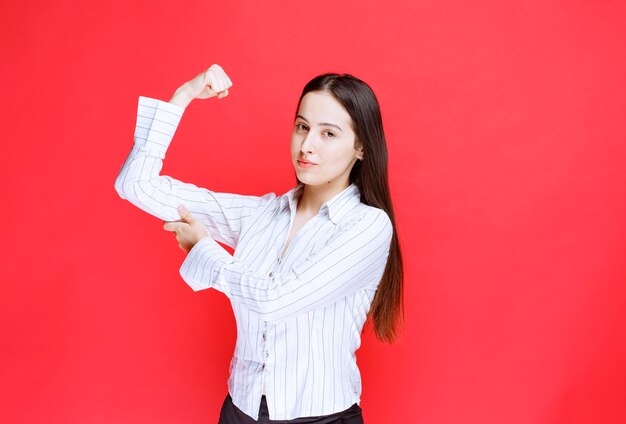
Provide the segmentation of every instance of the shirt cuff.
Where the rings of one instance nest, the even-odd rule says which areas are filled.
[[[137,119],[134,138],[136,144],[144,145],[148,149],[163,159],[185,110],[180,106],[149,97],[140,96],[138,102]]]
[[[188,253],[180,268],[179,272],[184,281],[195,291],[214,287],[219,285],[218,277],[223,267],[232,261],[232,256],[215,241],[211,237],[207,236],[199,240]]]

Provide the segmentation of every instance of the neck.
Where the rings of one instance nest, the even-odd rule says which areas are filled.
[[[305,184],[303,188],[303,192],[298,202],[298,211],[307,214],[314,215],[318,213],[322,205],[340,192],[346,189],[350,185],[347,181],[341,184],[334,184],[332,183],[312,186]]]

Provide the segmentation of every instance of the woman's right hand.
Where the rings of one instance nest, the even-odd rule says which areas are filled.
[[[194,99],[204,99],[217,96],[218,100],[228,95],[229,89],[232,85],[232,82],[220,65],[214,64],[206,70],[201,73],[191,80],[187,82],[177,89],[170,102],[184,108]]]

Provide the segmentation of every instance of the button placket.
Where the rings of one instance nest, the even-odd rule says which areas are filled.
[[[281,264],[281,260],[280,256],[279,256],[276,261],[274,266],[273,266],[271,271],[268,274],[269,278],[272,278],[274,274],[274,270],[275,271],[279,268]]]
[[[267,324],[265,321],[264,326],[262,333],[263,346],[263,350],[265,353],[265,360],[262,365],[264,372],[267,372],[267,359],[269,355],[267,351]]]

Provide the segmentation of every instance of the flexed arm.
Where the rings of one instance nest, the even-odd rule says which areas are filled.
[[[160,174],[166,153],[185,109],[194,98],[202,99],[213,97],[222,98],[226,96],[232,83],[221,67],[214,65],[177,89],[169,103],[146,97],[140,97],[139,101],[133,147],[115,180],[115,189],[120,196],[146,212],[165,221],[174,221],[180,219],[177,208],[182,204],[197,217],[199,221],[208,227],[213,238],[232,247],[236,246],[242,220],[256,208],[263,198],[259,197],[216,192]]]

